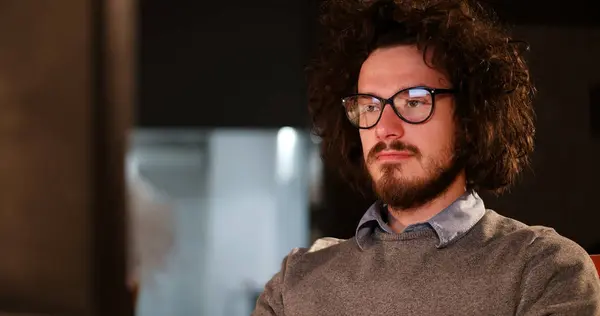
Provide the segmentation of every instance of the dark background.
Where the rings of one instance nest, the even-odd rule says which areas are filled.
[[[308,125],[308,117],[304,100],[305,88],[303,68],[309,55],[309,48],[316,9],[315,0],[225,1],[215,3],[203,1],[171,1],[147,0],[141,2],[140,33],[140,108],[138,114],[139,125],[145,127],[169,126],[202,127],[272,127],[285,126],[304,127]]]
[[[139,127],[253,127],[262,128],[286,126],[309,128],[305,102],[305,85],[303,69],[311,53],[318,4],[316,0],[202,2],[146,0],[141,2],[139,83],[140,95],[137,122]],[[578,0],[566,2],[530,1],[488,1],[502,20],[514,29],[515,36],[532,44],[528,57],[539,92],[535,102],[538,118],[536,148],[533,168],[511,192],[501,197],[485,196],[487,206],[503,214],[531,224],[552,226],[560,233],[575,240],[590,252],[600,252],[600,215],[596,200],[599,176],[600,146],[598,135],[598,87],[600,83],[600,17],[598,11],[591,10],[591,2]],[[353,235],[356,223],[372,199],[355,194],[338,178],[334,170],[325,170],[325,203],[312,211],[312,224],[324,235],[347,238]]]
[[[140,76],[139,80],[140,102],[138,124],[145,127],[168,126],[221,126],[268,127],[287,126],[306,127],[308,122],[305,104],[305,84],[303,70],[312,48],[318,0],[268,0],[250,1],[234,0],[219,2],[181,0],[177,1],[143,0],[140,4]],[[591,2],[579,0],[564,2],[500,0],[490,0],[481,2],[495,10],[500,18],[509,25],[530,27],[577,28],[580,32],[600,27],[600,13],[590,8]],[[533,47],[533,54],[544,54],[547,47]],[[250,97],[261,101],[250,105],[242,101]]]

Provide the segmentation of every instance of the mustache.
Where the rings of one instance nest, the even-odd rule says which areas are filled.
[[[419,158],[420,152],[417,147],[403,142],[398,140],[390,142],[388,145],[384,142],[378,142],[369,152],[367,157],[367,161],[370,162],[376,159],[376,155],[381,152],[386,150],[409,151]]]

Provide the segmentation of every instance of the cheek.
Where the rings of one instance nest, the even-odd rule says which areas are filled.
[[[437,157],[441,154],[451,150],[455,135],[454,134],[454,126],[447,124],[436,124],[428,127],[431,127],[418,135],[419,139],[419,143],[417,145],[422,152],[423,156],[428,157]]]
[[[447,141],[453,137],[454,130],[450,128],[450,126],[444,117],[435,117],[423,124],[410,125],[405,128],[405,137],[399,139],[417,147],[423,156],[428,156],[436,153],[438,149],[444,146]]]

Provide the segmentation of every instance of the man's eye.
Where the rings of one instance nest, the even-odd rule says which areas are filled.
[[[407,107],[412,108],[416,108],[425,105],[425,102],[421,100],[417,100],[416,99],[412,100],[407,100],[406,105]]]
[[[361,105],[361,112],[375,112],[379,110],[379,107],[377,105],[373,104],[364,104],[366,105]]]

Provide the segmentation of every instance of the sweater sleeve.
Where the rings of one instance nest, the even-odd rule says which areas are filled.
[[[529,246],[531,256],[525,266],[521,282],[520,302],[515,314],[520,316],[565,315],[600,315],[600,283],[597,272],[591,259],[584,249],[572,241],[559,235],[553,231],[543,233],[532,241]]]
[[[306,252],[306,249],[294,248],[283,260],[280,271],[275,274],[266,284],[263,291],[256,302],[256,307],[250,316],[281,316],[285,315],[284,312],[283,293],[284,281],[289,266],[294,259],[302,253]]]

